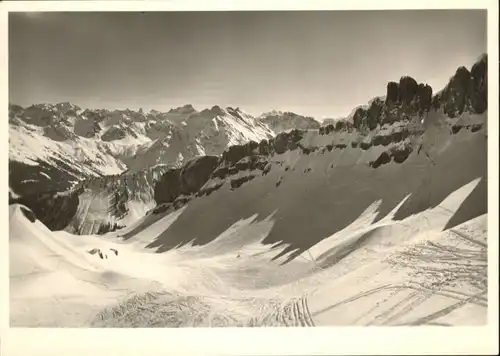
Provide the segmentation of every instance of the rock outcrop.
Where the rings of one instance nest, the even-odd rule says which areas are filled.
[[[400,78],[399,83],[393,82],[389,82],[387,86],[385,100],[379,97],[371,101],[367,108],[360,107],[356,109],[352,117],[353,126],[359,130],[372,131],[378,127],[400,121],[409,121],[410,118],[417,116],[421,117],[431,108],[432,88],[426,84],[418,83],[412,78],[408,76],[404,76]]]
[[[219,158],[215,156],[205,156],[203,157],[199,157],[191,160],[186,163],[180,172],[180,188],[181,194],[188,195],[195,193],[205,184],[219,162]]]
[[[62,230],[68,226],[76,214],[79,202],[78,197],[81,190],[59,195],[55,192],[52,192],[27,195],[15,200],[13,203],[21,204],[29,208],[36,217],[40,221],[51,230]]]
[[[302,139],[304,132],[296,129],[289,132],[284,132],[279,134],[270,142],[272,147],[277,154],[282,154],[289,150],[295,150],[298,146],[298,142]]]
[[[448,117],[455,118],[465,112],[480,114],[487,110],[487,56],[483,55],[472,67],[470,72],[466,67],[459,67],[451,78],[449,82],[443,90],[438,93],[433,97],[432,104],[435,109],[441,109]]]
[[[345,119],[340,119],[333,122],[335,123],[330,123],[320,127],[319,132],[320,135],[327,135],[334,132],[348,131],[352,131],[353,127],[353,122]]]
[[[388,150],[384,151],[373,161],[369,162],[369,166],[375,169],[382,165],[390,163],[392,161],[399,164],[405,162],[413,151],[413,147],[409,144],[402,144],[404,145],[399,145],[392,147]]]
[[[195,193],[208,181],[219,161],[219,157],[213,156],[202,156],[189,161],[182,168],[174,169],[170,169],[162,175],[158,182],[156,183],[154,191],[154,198],[157,204],[170,203],[176,200],[181,195],[190,195]]]
[[[363,131],[371,131],[380,126],[400,121],[408,122],[413,118],[423,118],[430,109],[441,110],[450,118],[455,118],[465,112],[480,114],[484,112],[487,108],[487,56],[483,55],[472,67],[470,71],[464,67],[459,67],[445,88],[434,96],[431,87],[424,83],[419,83],[410,76],[402,76],[398,82],[391,82],[387,83],[385,101],[381,98],[375,98],[365,107],[358,107],[353,113],[351,118],[354,128]],[[332,128],[332,124],[321,128],[321,132],[325,134],[337,130],[337,128]]]
[[[21,211],[26,218],[31,222],[34,223],[37,219],[35,215],[31,210],[26,208],[22,206],[20,207]]]
[[[487,87],[487,56],[483,55],[471,68],[472,86],[471,84],[472,90],[469,94],[469,100],[472,111],[479,114],[484,113],[487,109],[487,100],[488,96]]]
[[[225,150],[220,158],[211,156],[200,157],[187,163],[183,168],[168,170],[160,179],[155,187],[155,200],[158,205],[163,205],[155,211],[162,212],[169,208],[165,205],[170,203],[181,206],[195,196],[209,195],[223,186],[227,178],[232,189],[236,189],[245,183],[255,178],[257,174],[264,175],[268,173],[271,168],[269,161],[269,157],[275,154],[282,154],[287,151],[299,149],[304,151],[308,148],[302,147],[299,143],[303,136],[304,132],[300,130],[279,133],[275,139],[263,140],[259,143],[251,141],[243,145],[234,145]]]

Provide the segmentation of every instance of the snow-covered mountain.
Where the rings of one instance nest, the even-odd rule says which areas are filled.
[[[321,124],[316,120],[313,117],[305,116],[291,112],[286,112],[274,110],[263,114],[258,117],[259,121],[270,127],[274,132],[279,133],[287,131],[294,129],[300,129],[304,130],[311,129],[318,129]]]
[[[239,109],[214,107],[197,112],[190,104],[164,113],[154,110],[149,112],[128,110],[85,110],[68,102],[56,104],[39,104],[24,108],[17,105],[9,105],[9,135],[10,187],[13,193],[19,195],[66,189],[85,178],[120,174],[126,171],[136,172],[159,165],[175,167],[196,156],[221,154],[227,147],[252,141],[259,141],[273,137],[275,133],[268,126]]]
[[[253,141],[258,142],[275,136],[275,132],[267,126],[241,110],[228,107],[224,109],[217,106],[197,112],[191,105],[169,111],[165,118],[175,124],[167,129],[161,129],[157,132],[167,133],[164,135],[155,135],[156,139],[151,145],[135,154],[129,162],[128,168],[135,171],[163,163],[175,162],[174,166],[178,166],[196,156],[213,155],[219,155],[230,146]]]
[[[158,179],[169,168],[178,168],[194,158],[207,155],[218,156],[230,147],[270,139],[276,135],[267,119],[255,118],[238,108],[222,108],[218,106],[198,111],[191,105],[171,109],[167,112],[122,110],[84,109],[70,103],[39,104],[24,108],[14,104],[9,106],[9,193],[10,201],[22,201],[31,206],[35,202],[34,212],[51,229],[64,228],[76,234],[99,233],[123,226],[138,218],[154,207],[153,191]],[[296,121],[299,126],[299,116],[289,113],[282,117],[287,128]]]

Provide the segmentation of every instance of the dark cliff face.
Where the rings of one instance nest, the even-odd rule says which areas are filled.
[[[472,111],[479,114],[484,113],[487,109],[487,99],[488,95],[487,90],[487,56],[483,55],[471,68],[472,86],[472,91],[469,95],[469,98]]]
[[[429,85],[422,83],[418,83],[411,77],[407,76],[403,76],[398,83],[392,82],[387,85],[387,90],[385,104],[390,108],[397,108],[405,111],[407,115],[417,114],[421,115],[430,109],[432,96],[432,89]]]
[[[59,195],[58,192],[49,192],[26,195],[12,202],[27,206],[41,222],[51,230],[61,230],[68,226],[75,215],[77,211],[79,202],[78,195],[83,191],[79,190],[74,191],[66,194]]]
[[[443,90],[434,96],[432,104],[434,108],[443,110],[445,114],[452,118],[457,117],[465,112],[480,114],[484,113],[487,109],[487,56],[483,55],[472,67],[470,72],[466,67],[459,67],[454,75],[451,77],[449,82]]]
[[[62,159],[55,157],[52,160],[58,164],[50,165],[43,161],[39,161],[37,167],[20,162],[9,160],[9,185],[16,193],[21,192],[21,195],[30,195],[43,192],[65,191],[71,187],[72,183],[82,178],[82,174],[76,170],[70,165]]]
[[[105,233],[111,229],[121,227],[112,221],[123,218],[129,213],[127,204],[130,200],[147,204],[149,199],[153,203],[153,192],[157,179],[167,170],[166,166],[159,166],[151,169],[139,172],[128,172],[118,175],[88,178],[79,182],[71,189],[66,188],[55,185],[53,190],[35,191],[17,198],[9,197],[9,204],[19,203],[31,209],[39,220],[52,230],[67,230],[77,234],[98,233]],[[89,215],[78,211],[82,204],[92,205],[95,199],[101,205],[103,200],[107,203],[98,214]],[[89,233],[88,229],[89,225],[93,226]],[[46,190],[52,186],[45,186]]]
[[[154,198],[157,204],[168,203],[172,202],[181,195],[190,195],[196,193],[207,181],[217,165],[220,157],[212,156],[200,156],[189,161],[181,168],[168,170],[167,172],[163,174],[158,182],[155,186],[154,194]]]
[[[410,117],[419,116],[423,116],[425,112],[429,111],[431,107],[432,95],[432,88],[426,84],[418,83],[412,78],[408,76],[402,76],[399,83],[393,82],[389,82],[386,89],[386,99],[376,98],[369,104],[368,108],[359,108],[354,112],[353,119],[353,124],[354,128],[364,131],[371,131],[385,124],[390,124],[400,121],[408,121]]]

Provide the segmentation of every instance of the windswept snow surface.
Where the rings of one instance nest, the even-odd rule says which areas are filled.
[[[449,230],[442,230],[479,182],[478,178],[452,193],[437,206],[398,221],[392,219],[397,207],[382,219],[374,222],[380,201],[375,201],[350,225],[323,240],[285,265],[287,253],[275,259],[287,246],[261,244],[275,224],[275,212],[260,221],[255,215],[234,224],[214,240],[204,245],[186,244],[162,253],[147,247],[185,212],[184,208],[164,216],[127,240],[120,237],[135,226],[101,236],[75,236],[62,231],[52,232],[38,221],[32,222],[22,206],[10,205],[10,320],[12,326],[86,327],[275,326],[387,325],[480,325],[486,323],[487,298],[487,215],[482,215]]]

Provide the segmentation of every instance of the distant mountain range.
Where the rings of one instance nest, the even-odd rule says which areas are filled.
[[[429,153],[435,144],[457,141],[456,134],[466,132],[484,149],[477,133],[487,132],[487,57],[483,54],[470,70],[460,66],[442,91],[434,93],[431,87],[408,76],[387,84],[385,96],[376,97],[367,104],[358,107],[346,118],[321,124],[312,118],[288,112],[271,112],[254,117],[237,108],[215,106],[198,112],[190,104],[163,113],[158,111],[106,110],[85,110],[69,103],[33,105],[27,108],[10,104],[9,121],[9,202],[25,204],[50,229],[63,229],[80,234],[100,233],[129,224],[154,209],[158,213],[160,209],[174,210],[201,196],[207,196],[227,185],[231,191],[247,186],[257,186],[253,178],[267,175],[271,167],[289,167],[291,162],[283,161],[282,155],[290,151],[304,164],[304,175],[311,171],[308,162],[323,162],[321,157],[329,152],[337,158],[325,171],[340,166],[335,172],[341,178],[342,166],[357,167],[371,180],[370,169],[403,164],[410,158],[423,166],[433,163]],[[268,184],[279,187],[285,176],[295,175],[285,168],[272,168],[280,170],[282,177]],[[484,174],[482,166],[470,174],[471,179]],[[297,190],[289,191],[298,195],[304,188],[297,179]],[[418,176],[419,165],[410,166]]]
[[[83,109],[69,102],[54,104],[38,104],[25,108],[13,104],[9,105],[9,148],[11,191],[15,196],[44,191],[67,189],[73,184],[85,178],[139,171],[161,165],[177,168],[193,157],[208,155],[219,155],[230,146],[271,138],[280,132],[294,128],[319,128],[319,123],[313,119],[292,113],[271,113],[255,118],[238,108],[216,106],[198,112],[190,105],[172,109],[167,112],[122,110]]]

